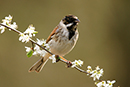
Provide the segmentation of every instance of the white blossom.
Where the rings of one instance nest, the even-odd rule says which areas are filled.
[[[46,40],[42,39],[43,40],[39,40],[37,37],[37,43],[40,45],[42,45],[46,43]]]
[[[30,39],[28,35],[24,35],[24,33],[21,33],[19,39],[19,41],[26,42],[26,43],[29,42]]]
[[[106,86],[104,87],[112,87],[113,85],[116,81],[115,80],[111,81],[108,80]]]
[[[4,32],[6,28],[4,26],[0,26],[1,33],[5,33]]]
[[[39,50],[37,51],[40,56],[43,57],[45,56],[46,52],[45,50]]]
[[[91,66],[86,67],[88,68],[87,72],[90,73],[86,75],[90,75],[91,74],[90,78],[91,76],[95,82],[96,79],[98,79],[98,81],[103,74],[103,69],[100,69],[98,65],[96,68],[96,70],[92,70]]]
[[[30,50],[33,50],[29,47],[26,47],[25,45],[26,51],[26,52],[30,52]]]
[[[76,61],[72,62],[72,66],[70,67],[74,68],[76,66],[82,66],[83,65],[83,61],[79,60],[74,60]]]
[[[18,25],[16,25],[16,22],[12,22],[14,23],[10,25],[11,28],[16,29],[18,28]]]
[[[11,21],[13,17],[10,15],[7,17],[5,17],[5,19]]]
[[[95,85],[98,87],[106,87],[106,81],[102,81],[100,82],[99,82]]]
[[[52,63],[56,63],[56,60],[55,55],[53,55],[48,58],[52,60]]]
[[[2,20],[4,24],[5,22],[8,26],[9,23],[10,25],[13,17],[10,15],[8,17],[4,17],[6,18]]]
[[[38,55],[42,57],[44,57],[47,52],[44,50],[38,49],[40,50],[36,49],[38,50],[34,50],[33,55]]]
[[[46,51],[41,49],[39,46],[35,45],[34,50],[33,56],[34,55],[39,55],[43,57],[44,57],[44,56],[46,53]],[[47,47],[49,47],[47,43],[46,45],[46,40],[42,39],[43,40],[39,40],[37,37],[37,42],[36,40],[37,44],[44,46],[46,49],[50,49]]]
[[[50,49],[50,45],[45,43],[44,44],[44,45],[46,49]]]
[[[96,70],[100,70],[99,65],[98,67],[97,65]]]
[[[89,69],[87,70],[92,70],[91,66],[86,67]]]
[[[12,24],[11,25],[12,17],[10,14],[7,18],[6,16],[5,19],[1,20],[4,22],[0,23],[14,29],[17,29],[18,25],[17,27],[16,22],[12,22],[14,23]],[[4,29],[8,29],[6,27],[2,26],[0,26],[1,33],[2,33],[6,30]],[[9,30],[10,30],[10,29],[9,28]]]
[[[103,69],[102,69],[98,71],[97,70],[93,70],[93,71],[89,73],[92,74],[90,77],[93,77],[94,82],[97,78],[99,81],[100,78],[103,74]]]
[[[36,33],[35,29],[36,28],[32,26],[34,25],[29,25],[29,26],[24,33],[29,35],[29,37],[35,36],[35,31]]]

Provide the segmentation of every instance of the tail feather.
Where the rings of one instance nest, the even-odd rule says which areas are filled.
[[[47,59],[42,58],[38,60],[29,70],[29,72],[34,72],[32,71],[40,72],[48,60],[49,59]]]

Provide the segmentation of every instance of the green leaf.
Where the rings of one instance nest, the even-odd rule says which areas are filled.
[[[30,50],[27,54],[26,53],[27,57],[31,57],[33,53],[33,50]]]
[[[37,34],[38,32],[39,31],[35,31],[34,33],[33,31],[33,34]]]

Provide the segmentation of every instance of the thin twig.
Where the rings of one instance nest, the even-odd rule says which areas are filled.
[[[19,34],[21,33],[21,32],[15,29],[9,27],[5,25],[0,23],[0,25],[5,27]]]
[[[91,74],[86,71],[79,68],[80,67],[75,66],[74,68],[83,73],[91,75]]]
[[[43,49],[50,54],[52,55],[54,54],[49,51],[44,47],[35,42],[34,40],[30,39],[31,42],[37,45],[41,48]]]

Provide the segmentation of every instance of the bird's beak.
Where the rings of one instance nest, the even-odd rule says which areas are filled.
[[[78,19],[76,19],[75,22],[79,23],[81,21]]]

